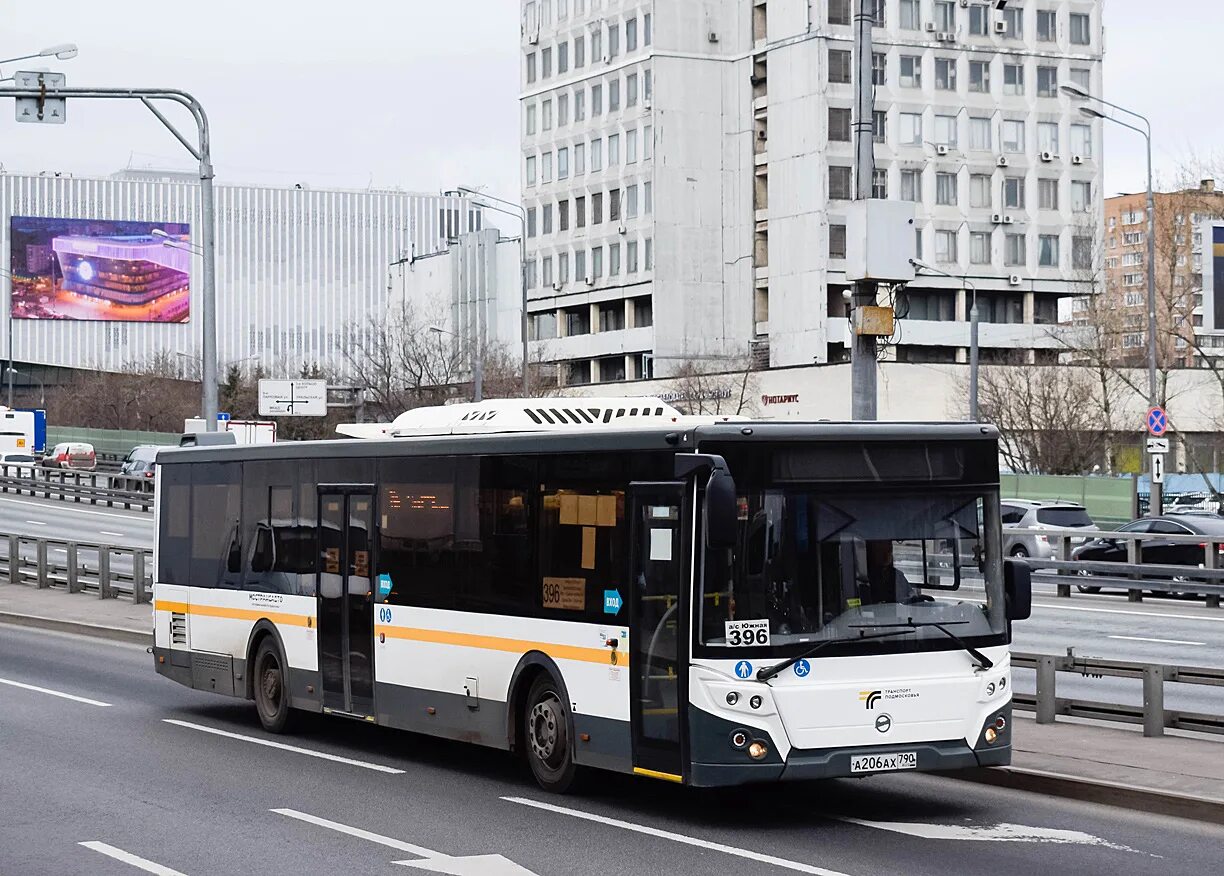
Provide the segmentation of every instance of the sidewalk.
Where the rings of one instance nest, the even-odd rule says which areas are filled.
[[[1143,737],[1141,728],[1090,721],[1062,720],[1050,725],[1037,725],[1029,713],[1020,712],[1013,718],[1013,763],[1011,767],[971,770],[950,774],[958,778],[1051,795],[1224,824],[1224,741],[1199,734],[1171,735],[1151,739]],[[90,594],[69,594],[62,590],[39,590],[33,586],[0,584],[0,624],[17,624],[86,634],[151,645],[152,611],[150,604],[135,605],[126,598],[104,600]]]
[[[13,585],[0,583],[0,623],[16,624],[97,636],[142,644],[152,644],[152,605],[148,603],[136,605],[127,596],[105,600],[88,593],[69,594],[63,589],[40,590],[32,585]]]

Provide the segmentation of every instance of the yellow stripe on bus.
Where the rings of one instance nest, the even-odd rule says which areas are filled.
[[[438,644],[455,645],[522,654],[534,650],[540,651],[553,658],[620,666],[626,666],[629,662],[629,655],[622,651],[616,652],[616,663],[612,661],[612,648],[591,648],[497,637],[440,630],[434,630],[381,625],[376,625],[375,632],[390,638]]]
[[[267,612],[259,610],[222,607],[161,601],[155,603],[155,610],[202,616],[253,621],[265,619],[281,625],[309,627],[313,625],[313,616],[292,614],[279,612]]]
[[[668,773],[651,770],[639,767],[634,767],[633,772],[637,775],[653,778],[676,783],[682,783],[683,780],[681,776]]]

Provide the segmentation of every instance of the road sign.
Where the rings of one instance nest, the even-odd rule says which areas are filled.
[[[258,389],[260,416],[325,416],[327,412],[327,381],[308,379],[294,380],[260,379]]]
[[[1169,438],[1148,438],[1146,444],[1147,453],[1152,454],[1165,454],[1169,452]]]
[[[49,98],[45,96],[47,89],[63,89],[66,85],[66,77],[63,73],[40,72],[17,72],[14,77],[15,89],[37,90],[42,93],[37,97],[22,97],[15,100],[16,121],[28,123],[63,124],[66,120],[66,102],[64,98]]]
[[[217,412],[217,420],[224,423],[230,421],[231,417],[231,414],[227,412]]]
[[[1167,414],[1163,408],[1156,406],[1149,409],[1146,418],[1146,427],[1150,434],[1155,437],[1162,437],[1168,429],[1169,425]]]
[[[1161,454],[1156,454],[1152,456],[1152,468],[1151,479],[1154,484],[1163,484],[1165,472],[1165,456]]]

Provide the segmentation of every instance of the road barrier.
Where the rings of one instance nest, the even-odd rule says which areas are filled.
[[[97,592],[100,598],[114,598],[122,593],[130,596],[135,603],[150,602],[152,589],[152,549],[66,540],[7,535],[7,551],[0,558],[0,573],[9,584],[35,584],[39,589],[63,588],[70,592]]]
[[[1,466],[0,471],[0,492],[73,502],[81,504],[102,505],[132,510],[151,511],[153,507],[152,480],[113,473],[92,472],[58,469],[43,469],[27,466]]]
[[[1013,693],[1013,704],[1035,711],[1037,723],[1053,723],[1058,715],[1081,717],[1118,722],[1143,724],[1145,736],[1162,737],[1166,728],[1224,734],[1224,716],[1164,709],[1164,684],[1171,683],[1224,686],[1224,669],[1152,664],[1078,656],[1069,648],[1066,656],[1012,653],[1012,668],[1030,668],[1036,671],[1036,695]],[[1088,678],[1115,677],[1141,679],[1143,683],[1143,706],[1136,706],[1057,697],[1056,678],[1058,672],[1072,672]]]

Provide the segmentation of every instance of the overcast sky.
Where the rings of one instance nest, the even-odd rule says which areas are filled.
[[[42,63],[67,74],[69,85],[178,87],[196,94],[212,117],[214,164],[220,180],[349,187],[394,186],[432,192],[456,184],[482,185],[498,196],[517,197],[517,114],[518,0],[346,0],[208,0],[204,3],[133,6],[88,0],[57,0],[50,5],[0,0],[0,59],[71,40],[81,47],[77,59]],[[1154,124],[1157,176],[1168,180],[1189,157],[1224,153],[1224,125],[1214,73],[1219,53],[1219,0],[1107,0],[1105,96],[1149,114]],[[10,171],[62,170],[78,174],[104,174],[127,165],[190,168],[192,160],[140,104],[79,101],[70,106],[67,127],[16,125],[10,107],[0,107],[0,162]],[[1106,194],[1144,187],[1143,138],[1111,125],[1106,137]],[[5,75],[37,64],[4,66]]]

